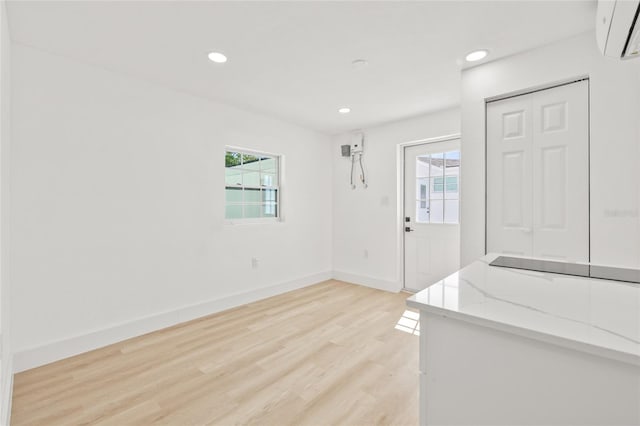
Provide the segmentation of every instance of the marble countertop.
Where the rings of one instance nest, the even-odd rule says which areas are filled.
[[[640,366],[640,285],[630,283],[488,266],[499,255],[489,254],[475,261],[466,267],[409,298],[406,304],[420,310],[501,330],[633,364]]]

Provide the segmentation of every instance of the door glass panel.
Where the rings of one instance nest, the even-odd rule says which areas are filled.
[[[416,156],[416,177],[418,178],[425,177],[429,177],[430,173],[430,158],[429,154],[424,156]]]
[[[459,200],[455,199],[456,200],[445,200],[444,213],[444,223],[458,223],[459,219]]]
[[[451,151],[445,153],[445,167],[447,175],[454,174],[458,174],[460,163],[460,151]]]
[[[415,216],[418,223],[458,223],[459,212],[459,184],[460,162],[460,150],[450,151],[416,156],[416,184],[415,189],[416,211]],[[444,199],[456,201],[455,203],[445,203]],[[447,207],[452,209],[451,213],[446,212]]]
[[[444,192],[445,184],[444,177],[440,176],[438,177],[434,177],[430,178],[430,191],[431,189],[430,198],[433,199],[444,199]]]
[[[444,190],[444,177],[435,177],[433,178],[432,179],[432,197],[434,198],[438,198],[438,196],[442,194]]]
[[[430,211],[429,199],[423,199],[421,200],[416,200],[416,222],[421,223],[430,223],[429,209]]]
[[[459,185],[460,163],[460,151],[451,151],[445,153],[445,183],[444,187],[445,191],[445,198],[451,200],[459,200]],[[446,212],[448,204],[445,204],[445,216],[449,218],[453,217],[457,217],[457,210],[450,215]]]
[[[428,199],[429,197],[429,179],[427,178],[418,178],[416,181],[416,191],[415,198],[419,200],[422,199]]]
[[[459,185],[457,176],[446,176],[445,181],[445,199],[451,199],[455,200],[459,199]]]
[[[430,165],[431,163],[430,172],[430,176],[431,178],[444,176],[444,153],[435,153],[430,155]]]
[[[444,201],[441,199],[430,199],[430,223],[443,223],[444,215]]]

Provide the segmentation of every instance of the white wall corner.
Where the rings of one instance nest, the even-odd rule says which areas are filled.
[[[388,281],[368,276],[355,274],[347,272],[333,270],[333,279],[350,283],[364,286],[380,290],[397,293],[402,290],[402,284],[398,281]]]
[[[282,283],[231,295],[201,303],[182,307],[177,309],[130,321],[80,335],[30,348],[16,350],[14,355],[13,370],[16,373],[34,368],[125,340],[219,312],[298,289],[310,286],[331,279],[333,274],[329,271],[310,275]]]
[[[13,380],[13,366],[11,357],[8,358],[10,359],[2,361],[2,375],[8,375],[6,381],[3,376],[2,383],[6,386],[2,389],[0,389],[0,426],[9,426],[10,422],[12,402]]]

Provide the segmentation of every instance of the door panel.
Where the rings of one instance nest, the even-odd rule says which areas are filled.
[[[532,256],[537,257],[585,262],[589,261],[589,140],[588,109],[588,81],[581,81],[576,83],[534,93],[532,97],[533,101],[533,167],[537,174],[534,178],[533,204],[534,208],[533,214],[534,234]]]
[[[487,250],[493,252],[523,255],[529,255],[532,250],[532,142],[531,98],[517,97],[492,103],[487,106],[487,186],[493,190],[487,191]]]
[[[589,260],[589,162],[588,81],[583,81],[487,104],[487,251],[563,260],[585,262]]]
[[[542,173],[541,177],[542,181],[540,207],[540,227],[544,229],[566,229],[567,225],[567,181],[568,167],[567,162],[566,147],[551,147],[541,149]]]
[[[407,227],[412,231],[404,233],[404,287],[409,290],[416,291],[427,287],[459,269],[459,175],[460,159],[459,155],[460,141],[455,140],[416,145],[404,148],[404,191],[405,197],[404,216],[410,220],[402,224]]]
[[[502,227],[512,227],[521,228],[527,226],[524,219],[525,197],[527,191],[524,186],[525,179],[524,175],[525,163],[523,150],[515,152],[502,153],[502,166],[503,176],[502,181],[503,189],[502,214]]]

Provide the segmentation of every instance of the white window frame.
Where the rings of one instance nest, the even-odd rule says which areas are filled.
[[[225,158],[227,152],[235,152],[241,154],[257,156],[264,156],[276,159],[276,181],[275,185],[270,187],[276,189],[277,193],[276,205],[277,213],[275,217],[245,218],[226,219],[226,208],[228,204],[226,198],[226,189],[228,186],[226,180],[226,163],[225,166],[225,180],[224,185],[225,193],[223,193],[223,215],[225,224],[231,225],[250,224],[261,224],[278,223],[283,221],[282,208],[282,187],[283,165],[283,155],[274,153],[234,146],[225,146],[224,151]],[[236,204],[244,206],[244,202]],[[246,187],[243,185],[240,187],[244,190]],[[262,185],[258,188],[262,190]],[[256,189],[258,187],[249,187]]]

